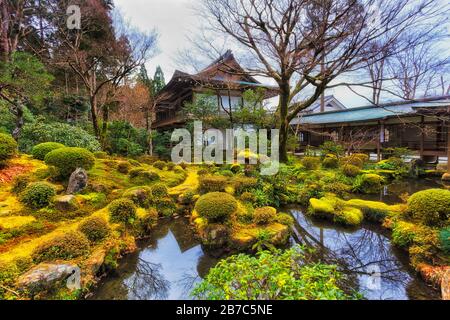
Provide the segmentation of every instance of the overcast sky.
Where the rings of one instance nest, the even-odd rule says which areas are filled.
[[[150,75],[152,75],[159,64],[162,68],[168,82],[176,69],[181,69],[176,60],[178,50],[189,49],[190,43],[186,36],[195,36],[201,26],[201,19],[195,14],[194,5],[198,0],[115,0],[115,5],[132,25],[142,30],[149,30],[156,29],[159,34],[159,54],[148,62],[147,67]],[[338,88],[325,94],[334,94],[342,103],[348,107],[355,107],[367,104],[367,100],[363,99],[346,88]],[[370,95],[370,91],[362,92],[359,93]]]

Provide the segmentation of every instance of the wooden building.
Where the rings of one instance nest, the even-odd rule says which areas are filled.
[[[381,160],[382,149],[401,147],[408,148],[427,161],[436,161],[441,157],[448,157],[450,152],[450,96],[417,100],[413,102],[403,102],[391,103],[380,106],[369,106],[338,111],[334,111],[301,116],[292,121],[291,125],[299,131],[300,151],[309,146],[317,147],[329,140],[341,141],[350,150],[356,150],[369,153],[376,153]]]
[[[218,113],[222,113],[223,109],[235,108],[242,105],[242,94],[247,90],[254,90],[258,88],[265,88],[265,98],[268,99],[278,95],[278,88],[264,85],[248,74],[239,64],[236,60],[231,51],[227,51],[226,53],[203,70],[195,75],[188,74],[177,70],[170,81],[159,94],[155,120],[153,124],[153,128],[162,130],[183,127],[188,120],[182,111],[185,103],[194,101],[197,94],[212,93],[217,96]]]

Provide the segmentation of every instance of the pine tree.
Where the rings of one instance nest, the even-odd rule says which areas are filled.
[[[164,87],[166,85],[165,81],[164,74],[160,66],[158,66],[155,73],[153,81],[153,92],[155,95],[159,93]]]

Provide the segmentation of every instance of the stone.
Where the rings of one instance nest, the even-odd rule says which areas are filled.
[[[441,283],[442,297],[443,300],[450,300],[450,268],[448,268],[444,275]]]
[[[79,205],[74,195],[66,195],[64,196],[60,196],[56,198],[54,204],[56,209],[67,212],[79,210]]]
[[[75,194],[80,192],[86,188],[88,183],[88,177],[87,173],[84,169],[80,168],[77,168],[71,175],[69,181],[68,187],[66,193],[70,195],[71,194]]]
[[[78,289],[80,281],[79,282],[80,270],[77,265],[67,264],[58,264],[42,263],[32,269],[18,278],[17,283],[17,287],[22,291],[28,292],[32,297],[38,293],[50,290],[59,286],[65,285],[73,289]]]
[[[202,237],[202,244],[206,247],[210,249],[225,247],[229,239],[230,234],[230,230],[226,226],[218,224],[211,224],[206,226],[202,231],[201,239]]]

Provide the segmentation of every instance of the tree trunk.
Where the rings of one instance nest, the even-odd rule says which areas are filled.
[[[100,139],[100,131],[98,123],[97,112],[97,98],[94,94],[94,96],[91,96],[90,100],[91,108],[91,115],[94,133],[94,134],[99,141]]]
[[[103,149],[107,148],[106,147],[106,137],[108,128],[109,118],[109,108],[107,105],[103,105],[102,110],[102,127],[100,141]]]
[[[14,129],[12,134],[13,138],[17,141],[19,139],[24,123],[24,118],[23,105],[21,101],[19,100],[20,101],[16,101],[14,106],[12,109],[12,113],[15,115],[16,119],[16,124],[15,129]]]
[[[288,81],[281,85],[280,86],[280,98],[279,102],[280,122],[280,141],[279,150],[280,162],[284,163],[288,162],[287,148],[289,128],[288,115],[289,100],[290,92],[289,83]]]

